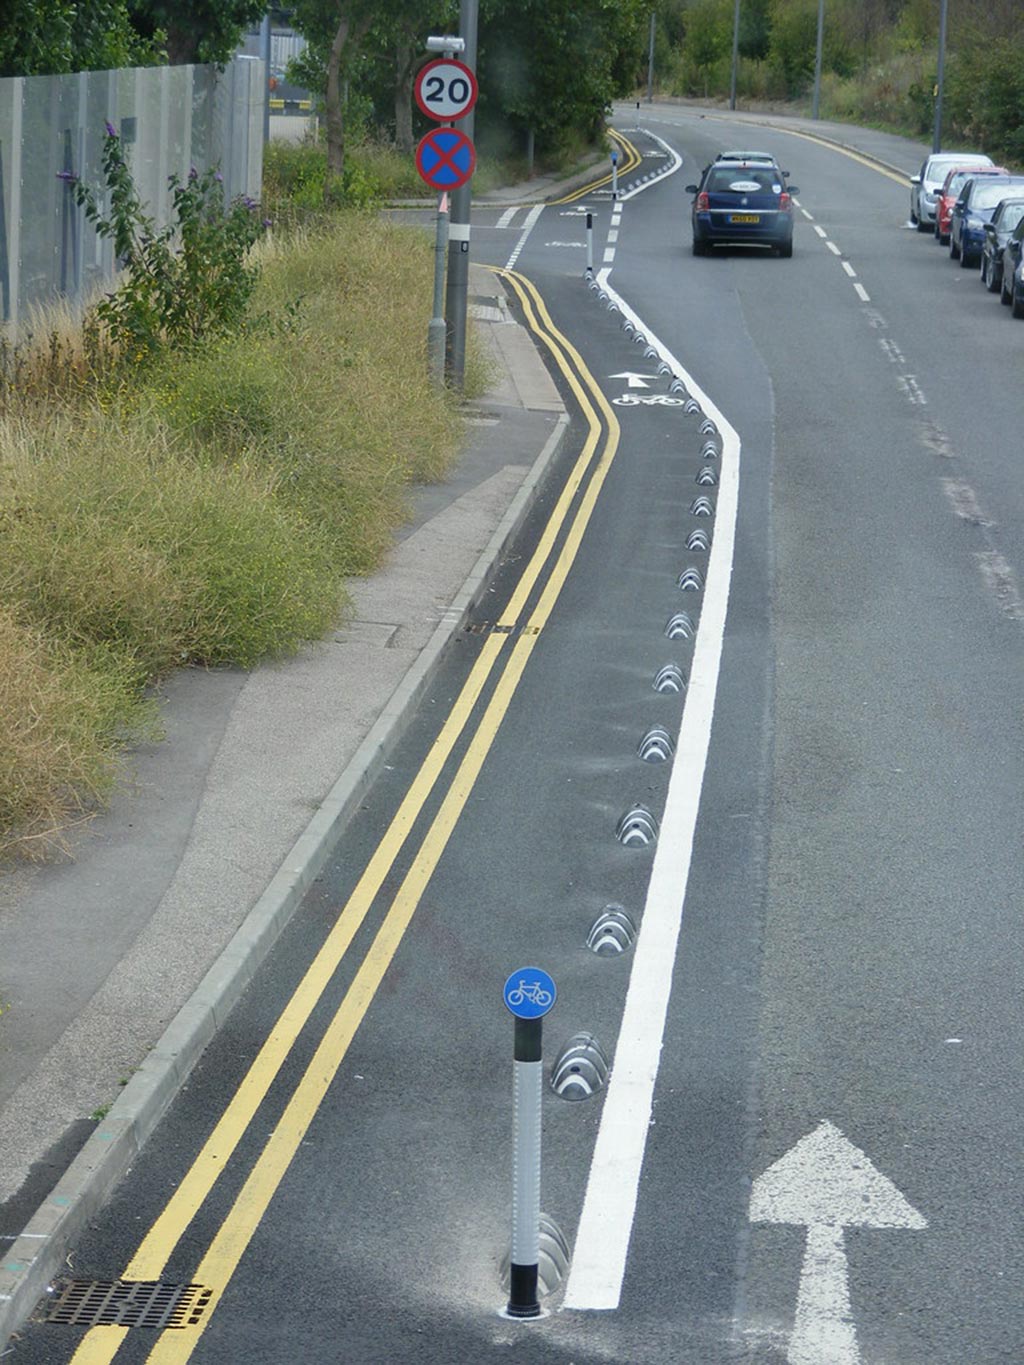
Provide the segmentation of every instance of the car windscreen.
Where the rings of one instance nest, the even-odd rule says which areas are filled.
[[[1007,204],[999,220],[999,231],[1012,231],[1024,216],[1024,202]]]
[[[978,183],[973,187],[970,198],[970,205],[974,208],[992,208],[1009,195],[1014,187],[1004,182],[999,184]]]

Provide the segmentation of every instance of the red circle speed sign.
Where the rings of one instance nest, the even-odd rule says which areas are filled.
[[[426,64],[415,77],[414,93],[418,107],[428,117],[439,122],[454,122],[468,114],[477,102],[478,88],[475,74],[467,65],[453,58],[445,57]]]
[[[467,182],[473,175],[476,163],[476,155],[473,143],[463,132],[451,127],[440,127],[431,130],[421,139],[416,152],[416,165],[421,178],[432,188],[442,192],[455,190]]]

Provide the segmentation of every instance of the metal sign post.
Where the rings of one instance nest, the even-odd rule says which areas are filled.
[[[618,174],[617,170],[619,153],[617,148],[611,149],[612,177],[612,199],[617,201],[618,191]]]
[[[449,238],[448,267],[446,293],[446,315],[448,326],[446,353],[446,375],[449,387],[461,393],[464,383],[468,301],[471,200],[471,190],[468,180],[453,193]],[[472,72],[476,67],[479,0],[460,0],[460,32],[464,42],[463,60]],[[462,123],[470,140],[474,133],[474,114],[470,109]]]
[[[542,1078],[542,1018],[553,1006],[557,992],[553,979],[539,968],[527,967],[512,973],[505,982],[502,999],[515,1018],[513,1096],[513,1175],[510,1291],[506,1314],[514,1319],[539,1317],[538,1277],[540,1232],[541,1120]]]
[[[433,313],[428,325],[428,369],[432,383],[439,388],[444,386],[444,372],[446,324],[443,314],[444,302],[444,288],[448,230],[449,199],[447,192],[439,195],[435,247],[435,261]]]

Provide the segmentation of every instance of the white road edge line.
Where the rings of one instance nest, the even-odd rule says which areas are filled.
[[[662,180],[678,171],[683,163],[682,157],[666,142],[648,129],[644,128],[636,131],[642,131],[665,150],[670,156],[670,165],[652,177],[649,181],[642,183],[628,192],[620,195],[616,203],[620,205],[646,190],[651,189]]]
[[[687,692],[660,833],[633,962],[612,1072],[606,1092],[563,1305],[565,1309],[606,1310],[618,1308],[632,1229],[658,1071],[710,737],[725,628],[735,544],[741,445],[737,432],[692,377],[608,283],[609,270],[597,274],[601,286],[684,383],[721,431],[722,448],[715,520],[702,607]]]
[[[543,211],[545,206],[542,202],[531,209],[525,220],[523,230],[511,255],[506,264],[505,269],[513,268],[533,228]]]

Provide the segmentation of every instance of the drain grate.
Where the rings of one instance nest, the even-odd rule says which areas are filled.
[[[491,633],[509,635],[515,634],[526,635],[538,635],[541,627],[534,625],[522,625],[484,621],[471,624],[465,627],[465,633],[479,635]]]
[[[40,1307],[38,1320],[65,1325],[88,1327],[107,1325],[158,1330],[191,1327],[201,1318],[212,1296],[212,1289],[196,1284],[176,1284],[163,1282],[101,1281],[81,1281],[75,1280],[56,1285],[54,1296],[48,1296]]]

